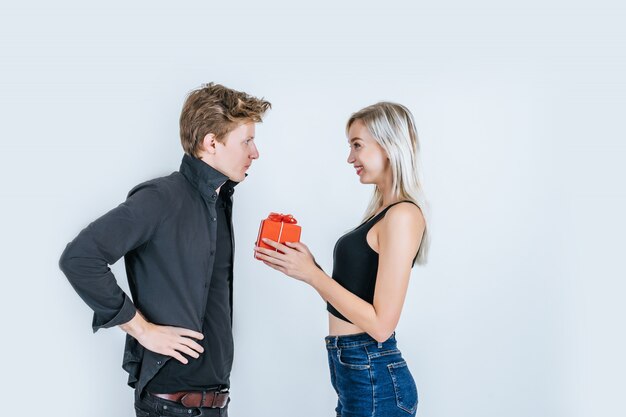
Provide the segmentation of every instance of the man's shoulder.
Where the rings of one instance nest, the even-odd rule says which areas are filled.
[[[178,196],[188,188],[188,184],[183,175],[180,172],[176,171],[168,175],[148,180],[137,185],[129,191],[128,196],[129,197],[139,192],[152,192],[167,198]]]

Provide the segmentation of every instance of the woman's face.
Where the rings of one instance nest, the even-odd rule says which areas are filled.
[[[357,119],[350,127],[348,133],[348,140],[350,147],[350,151],[347,162],[353,165],[362,184],[381,184],[385,182],[386,176],[391,175],[389,160],[384,150],[372,136],[365,125],[361,120]]]

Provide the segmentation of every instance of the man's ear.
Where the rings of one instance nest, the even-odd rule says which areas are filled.
[[[202,141],[202,147],[204,151],[212,155],[216,154],[216,147],[217,141],[215,135],[212,133],[206,134]]]

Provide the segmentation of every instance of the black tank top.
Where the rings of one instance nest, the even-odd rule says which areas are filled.
[[[401,201],[389,205],[379,213],[373,216],[351,231],[343,235],[336,243],[333,253],[333,269],[332,278],[342,286],[352,293],[371,304],[373,303],[378,268],[379,256],[367,243],[366,236],[369,231],[377,222],[381,220],[389,209],[395,205],[404,202],[416,204],[411,201]],[[336,317],[351,323],[328,302],[326,310]],[[415,263],[416,257],[412,262]]]

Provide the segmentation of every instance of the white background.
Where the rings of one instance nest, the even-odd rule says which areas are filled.
[[[397,337],[420,388],[420,417],[623,416],[626,366],[624,255],[626,192],[624,186],[626,84],[626,8],[618,1],[445,1],[431,2],[318,1],[300,5],[295,2],[118,2],[41,1],[3,2],[0,8],[0,141],[2,292],[2,415],[132,416],[132,392],[121,367],[124,333],[117,328],[91,334],[91,312],[76,295],[56,265],[63,248],[87,223],[119,204],[134,184],[177,170],[182,153],[178,137],[178,117],[186,92],[210,80],[269,99],[274,106],[256,132],[261,156],[235,194],[236,254],[235,360],[230,416],[332,416],[335,398],[329,383],[323,338],[326,334],[326,307],[310,287],[282,276],[251,258],[259,221],[271,211],[292,212],[303,227],[303,238],[327,272],[332,270],[332,248],[337,237],[359,222],[371,192],[348,166],[344,124],[350,113],[382,99],[405,103],[415,115],[422,145],[426,190],[432,206],[432,248],[429,266],[415,268]],[[112,268],[126,286],[122,261]]]

